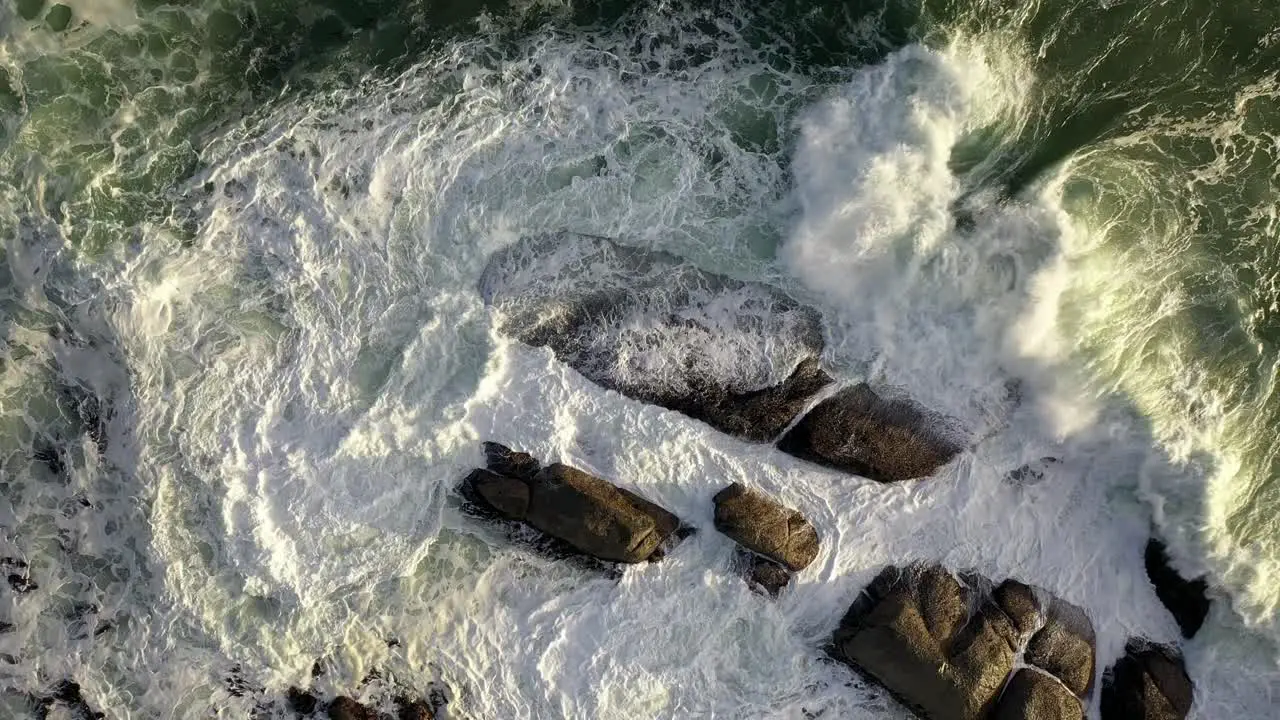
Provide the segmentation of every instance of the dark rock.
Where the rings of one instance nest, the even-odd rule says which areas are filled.
[[[492,442],[484,442],[483,447],[487,469],[495,473],[509,477],[527,481],[533,478],[540,469],[540,463],[532,456],[527,453],[514,451],[506,446]]]
[[[748,551],[742,551],[742,556],[738,562],[744,577],[753,588],[766,593],[772,597],[776,598],[792,579],[792,573],[784,567],[773,561]]]
[[[819,539],[815,529],[801,514],[780,504],[763,494],[735,482],[717,493],[713,501],[715,505],[714,523],[717,529],[744,547],[782,564],[794,571],[802,570],[816,558],[819,550]]]
[[[315,712],[318,706],[317,698],[309,691],[302,690],[296,687],[290,687],[286,694],[286,699],[291,710],[296,713],[303,715],[309,715]]]
[[[1036,461],[1024,465],[1008,473],[1005,478],[1006,482],[1016,485],[1033,485],[1043,480],[1049,468],[1060,463],[1060,459],[1050,456],[1045,456]]]
[[[549,348],[557,357],[595,383],[635,399],[678,411],[737,437],[756,442],[771,442],[787,427],[817,391],[832,381],[816,362],[824,346],[820,314],[772,287],[705,272],[683,259],[667,253],[628,247],[600,237],[562,233],[525,238],[492,256],[479,284],[485,302],[500,312],[499,330],[531,346]]]
[[[0,622],[0,634],[5,634],[13,631],[16,627],[13,623],[5,622]]]
[[[1194,687],[1186,672],[1181,655],[1172,648],[1134,639],[1127,644],[1125,654],[1104,674],[1101,698],[1101,720],[1183,720],[1189,712],[1194,700]]]
[[[471,500],[507,519],[514,520],[524,520],[530,501],[530,487],[525,481],[503,475],[485,469],[476,469],[465,478],[462,485],[462,493]]]
[[[47,720],[55,710],[61,710],[57,717],[72,720],[97,720],[103,717],[102,713],[94,712],[83,696],[81,688],[76,682],[69,680],[64,680],[55,685],[47,696],[38,698],[35,709],[35,716],[37,720]]]
[[[435,716],[435,712],[431,705],[422,700],[411,700],[404,697],[396,698],[396,704],[398,708],[397,715],[398,720],[434,720]]]
[[[525,521],[536,529],[562,540],[581,552],[603,560],[636,564],[648,559],[675,529],[672,523],[674,516],[664,510],[652,512],[657,506],[647,502],[637,503],[635,495],[621,490],[606,481],[565,465],[553,464],[541,470],[531,484],[529,502]]]
[[[1048,672],[1060,680],[1072,692],[1083,697],[1092,685],[1095,672],[1095,633],[1091,622],[1083,610],[1055,597],[1046,609],[1044,625],[1033,636],[1024,653],[1024,661]]]
[[[377,714],[371,709],[346,696],[338,696],[331,701],[326,709],[330,720],[377,720]]]
[[[8,583],[15,593],[20,594],[24,594],[38,589],[39,585],[31,580],[29,576],[10,573],[7,577]]]
[[[991,710],[1013,666],[1018,631],[994,602],[980,598],[976,591],[963,585],[942,566],[914,566],[905,568],[891,567],[882,572],[853,604],[835,632],[830,654],[879,682],[917,715],[934,720],[974,720],[985,717]]]
[[[879,482],[893,482],[926,477],[951,460],[962,448],[958,443],[939,432],[941,422],[910,402],[882,399],[865,384],[859,384],[845,389],[822,401],[793,427],[778,443],[779,449],[795,456],[832,468],[857,474]]]
[[[1191,638],[1197,633],[1206,618],[1211,602],[1206,596],[1208,585],[1203,577],[1191,580],[1184,579],[1171,567],[1165,544],[1153,537],[1148,542],[1145,552],[1145,565],[1148,576],[1155,588],[1157,596],[1174,617],[1184,637]]]
[[[1032,669],[1023,669],[1016,672],[1002,693],[993,715],[993,720],[1082,720],[1084,716],[1081,702],[1064,686],[1052,677]]]

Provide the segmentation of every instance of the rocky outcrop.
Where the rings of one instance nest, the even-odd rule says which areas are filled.
[[[784,506],[760,492],[735,482],[715,495],[713,501],[715,506],[714,523],[718,530],[746,548],[778,563],[793,571],[801,571],[818,556],[819,540],[816,530],[800,513]]]
[[[922,719],[937,720],[976,720],[989,717],[1050,719],[1080,717],[1081,700],[1092,680],[1094,663],[1093,627],[1082,611],[1044,592],[1011,580],[990,591],[991,583],[978,575],[957,576],[939,565],[915,565],[907,567],[890,567],[881,572],[852,605],[835,632],[829,653],[883,686]],[[1036,667],[1022,669],[1011,679],[1017,655],[1025,650],[1025,660]]]
[[[773,287],[707,272],[672,254],[628,247],[602,237],[561,233],[525,238],[491,256],[479,286],[486,303],[499,312],[499,330],[531,346],[550,348],[557,358],[597,384],[630,397],[686,414],[726,433],[754,442],[773,442],[819,390],[832,381],[816,362],[824,347],[820,314]]]
[[[83,696],[79,684],[70,680],[65,680],[58,683],[47,696],[36,699],[34,706],[34,717],[38,720],[52,720],[56,718],[68,720],[100,720],[104,717],[103,713],[94,711]]]
[[[739,572],[751,587],[756,590],[776,598],[785,587],[789,585],[792,578],[792,572],[778,563],[741,548],[735,562]]]
[[[490,513],[508,520],[521,522],[565,544],[576,551],[607,562],[636,563],[658,558],[670,541],[681,536],[681,521],[675,515],[638,495],[577,469],[561,464],[552,464],[524,477],[502,475],[494,469],[506,468],[510,455],[499,452],[490,444],[485,449],[491,468],[475,470],[465,478],[460,489],[464,496]],[[527,463],[519,467],[531,469]]]
[[[931,415],[909,401],[883,399],[864,383],[840,391],[821,402],[800,420],[778,443],[778,448],[792,455],[829,467],[860,475],[879,482],[895,482],[930,476],[962,450],[962,445],[944,431],[942,419]]]
[[[396,696],[391,704],[395,709],[395,715],[380,714],[374,706],[362,703],[348,696],[338,695],[326,702],[320,701],[312,692],[293,687],[286,694],[287,714],[297,718],[340,720],[388,720],[393,717],[397,720],[435,720],[439,709],[447,705],[447,699],[442,695],[433,691],[430,702],[403,695]],[[254,718],[280,717],[279,710],[273,710],[270,704],[262,704]]]
[[[1154,586],[1157,596],[1174,617],[1184,637],[1192,638],[1203,624],[1210,607],[1210,601],[1206,595],[1208,587],[1204,577],[1187,580],[1171,567],[1166,547],[1161,541],[1152,537],[1145,548],[1145,564],[1147,575]]]
[[[1175,649],[1135,638],[1127,644],[1125,654],[1104,674],[1101,698],[1101,720],[1183,720],[1189,714],[1194,698],[1194,687],[1185,669],[1182,657]]]

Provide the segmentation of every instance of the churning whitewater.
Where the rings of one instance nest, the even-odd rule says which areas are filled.
[[[999,36],[956,37],[943,44],[907,44],[866,65],[816,77],[782,60],[785,48],[748,42],[732,22],[704,31],[656,14],[639,35],[680,40],[643,44],[633,32],[533,30],[507,48],[481,34],[448,40],[400,73],[328,82],[280,98],[211,133],[196,170],[169,194],[195,230],[186,238],[157,223],[139,223],[141,237],[87,258],[55,252],[49,224],[27,223],[6,244],[8,347],[37,347],[3,366],[5,453],[26,458],[40,437],[57,436],[67,456],[6,461],[2,548],[49,578],[39,590],[1,605],[0,709],[22,718],[27,695],[69,676],[108,718],[247,716],[263,696],[310,683],[323,695],[348,693],[373,671],[410,688],[444,688],[450,718],[909,718],[906,709],[821,651],[850,602],[884,565],[921,560],[1034,583],[1087,611],[1097,632],[1098,674],[1120,656],[1131,635],[1176,643],[1180,631],[1146,579],[1142,551],[1155,522],[1182,568],[1225,582],[1203,631],[1184,645],[1198,719],[1272,717],[1280,690],[1274,556],[1242,557],[1213,505],[1233,458],[1171,431],[1086,360],[1060,318],[1098,311],[1082,289],[1116,283],[1103,269],[1074,262],[1103,231],[1063,205],[1077,165],[1069,163],[1011,199],[980,182],[1033,112],[1031,59]],[[903,393],[967,429],[972,447],[923,483],[881,484],[822,468],[600,387],[552,356],[505,336],[480,287],[488,260],[523,237],[568,230],[682,257],[706,271],[769,284],[822,312],[825,366],[839,379]],[[464,514],[455,489],[488,439],[587,470],[653,500],[701,530],[658,563],[630,567],[617,581],[536,554]],[[712,495],[733,481],[758,487],[810,519],[822,541],[818,557],[776,601],[754,592],[731,570],[734,542],[712,530]],[[755,379],[759,357],[722,352],[715,359]],[[73,417],[42,396],[61,382],[82,411]],[[960,152],[975,158],[964,174],[954,164]]]

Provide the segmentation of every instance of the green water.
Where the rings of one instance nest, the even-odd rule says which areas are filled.
[[[1275,377],[1280,357],[1280,4],[1263,0],[1230,3],[1057,1],[684,3],[560,2],[206,0],[202,2],[0,0],[0,143],[0,320],[5,330],[3,353],[6,469],[25,468],[36,425],[81,422],[67,400],[43,402],[56,374],[37,349],[99,281],[130,261],[144,242],[188,246],[200,231],[193,180],[207,169],[209,143],[290,102],[396,75],[450,42],[486,43],[500,56],[534,29],[550,25],[566,35],[612,28],[625,33],[653,15],[670,15],[705,39],[722,34],[743,38],[778,67],[817,83],[836,83],[909,43],[943,48],[961,38],[1002,50],[1032,80],[1023,115],[976,132],[954,149],[950,164],[966,192],[954,211],[958,228],[993,208],[1049,195],[1066,212],[1057,331],[1098,395],[1114,392],[1130,400],[1175,461],[1205,467],[1206,483],[1192,486],[1138,482],[1185,566],[1205,570],[1232,592],[1232,604],[1248,621],[1273,631],[1280,629],[1280,419]],[[787,165],[796,128],[746,109],[735,142]],[[674,33],[635,39],[671,50],[668,73],[709,63],[718,48]],[[41,269],[56,264],[62,286],[38,280]],[[762,256],[775,252],[775,239],[755,243]]]

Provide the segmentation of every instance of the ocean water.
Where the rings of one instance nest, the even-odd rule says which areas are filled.
[[[1232,6],[1112,2],[829,4],[338,2],[70,2],[66,26],[50,4],[25,0],[0,6],[0,558],[35,589],[0,588],[0,714],[27,717],[25,696],[71,678],[108,718],[238,718],[326,663],[319,693],[355,693],[371,670],[417,691],[446,687],[450,718],[907,718],[894,702],[820,651],[850,601],[884,564],[922,559],[1037,584],[1086,609],[1097,630],[1100,672],[1134,635],[1174,642],[1179,631],[1145,578],[1141,549],[1155,531],[1185,574],[1208,573],[1216,603],[1203,630],[1184,646],[1200,719],[1274,717],[1280,692],[1280,466],[1271,440],[1280,418],[1273,377],[1277,365],[1280,11],[1259,0]],[[488,257],[526,235],[569,230],[674,253],[709,271],[770,283],[823,312],[826,366],[843,381],[865,380],[953,417],[975,443],[933,480],[886,486],[822,469],[600,388],[550,356],[503,336],[479,289]],[[617,581],[537,555],[462,514],[453,486],[478,460],[483,439],[591,470],[660,503],[702,530],[660,563],[630,569]],[[751,592],[730,568],[734,544],[711,529],[711,495],[734,480],[761,487],[809,516],[823,540],[820,556],[776,602]],[[1008,473],[1030,462],[1039,472],[1015,481]],[[261,692],[231,693],[232,675]]]

